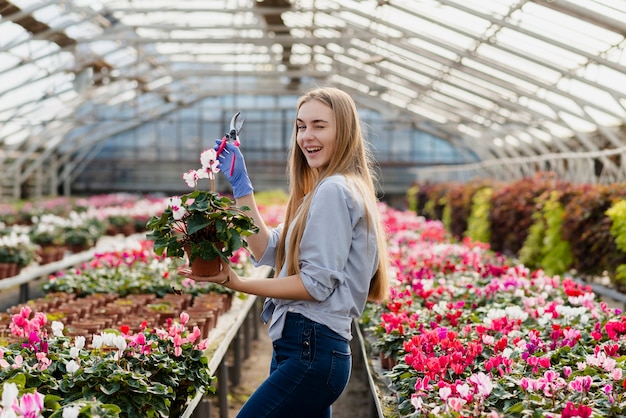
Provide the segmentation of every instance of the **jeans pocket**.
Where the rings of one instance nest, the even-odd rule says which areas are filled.
[[[351,352],[342,352],[334,350],[333,349],[331,359],[331,366],[327,384],[329,388],[334,394],[339,395],[346,387],[350,377],[351,371]]]

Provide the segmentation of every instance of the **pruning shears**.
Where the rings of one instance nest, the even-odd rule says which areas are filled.
[[[246,119],[244,118],[239,119],[241,113],[237,112],[232,118],[230,122],[230,130],[223,136],[222,141],[217,150],[215,155],[219,156],[226,146],[227,143],[232,143],[237,147],[240,145],[239,134]],[[230,168],[230,174],[232,177],[233,173],[235,164],[235,155],[233,155],[233,161]]]

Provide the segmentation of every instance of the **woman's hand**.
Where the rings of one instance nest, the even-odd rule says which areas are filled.
[[[186,267],[178,269],[178,274],[196,281],[199,282],[207,282],[216,283],[222,285],[227,286],[230,281],[232,276],[233,278],[237,274],[233,271],[228,263],[221,259],[220,260],[221,268],[219,274],[212,276],[201,276],[192,274],[191,269],[192,268]]]
[[[233,189],[235,199],[252,194],[254,189],[249,178],[244,158],[238,146],[218,139],[214,148],[218,154],[219,168],[231,185]]]

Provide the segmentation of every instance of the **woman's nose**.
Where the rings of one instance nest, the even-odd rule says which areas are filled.
[[[306,139],[313,138],[313,133],[312,129],[308,128],[304,128],[301,132],[301,137],[302,139]]]

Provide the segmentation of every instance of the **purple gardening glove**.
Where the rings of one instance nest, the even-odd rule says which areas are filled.
[[[218,153],[219,169],[225,176],[232,186],[235,199],[248,195],[252,193],[254,189],[248,176],[244,158],[238,146],[228,142],[224,143],[222,139],[217,139],[215,149]]]

